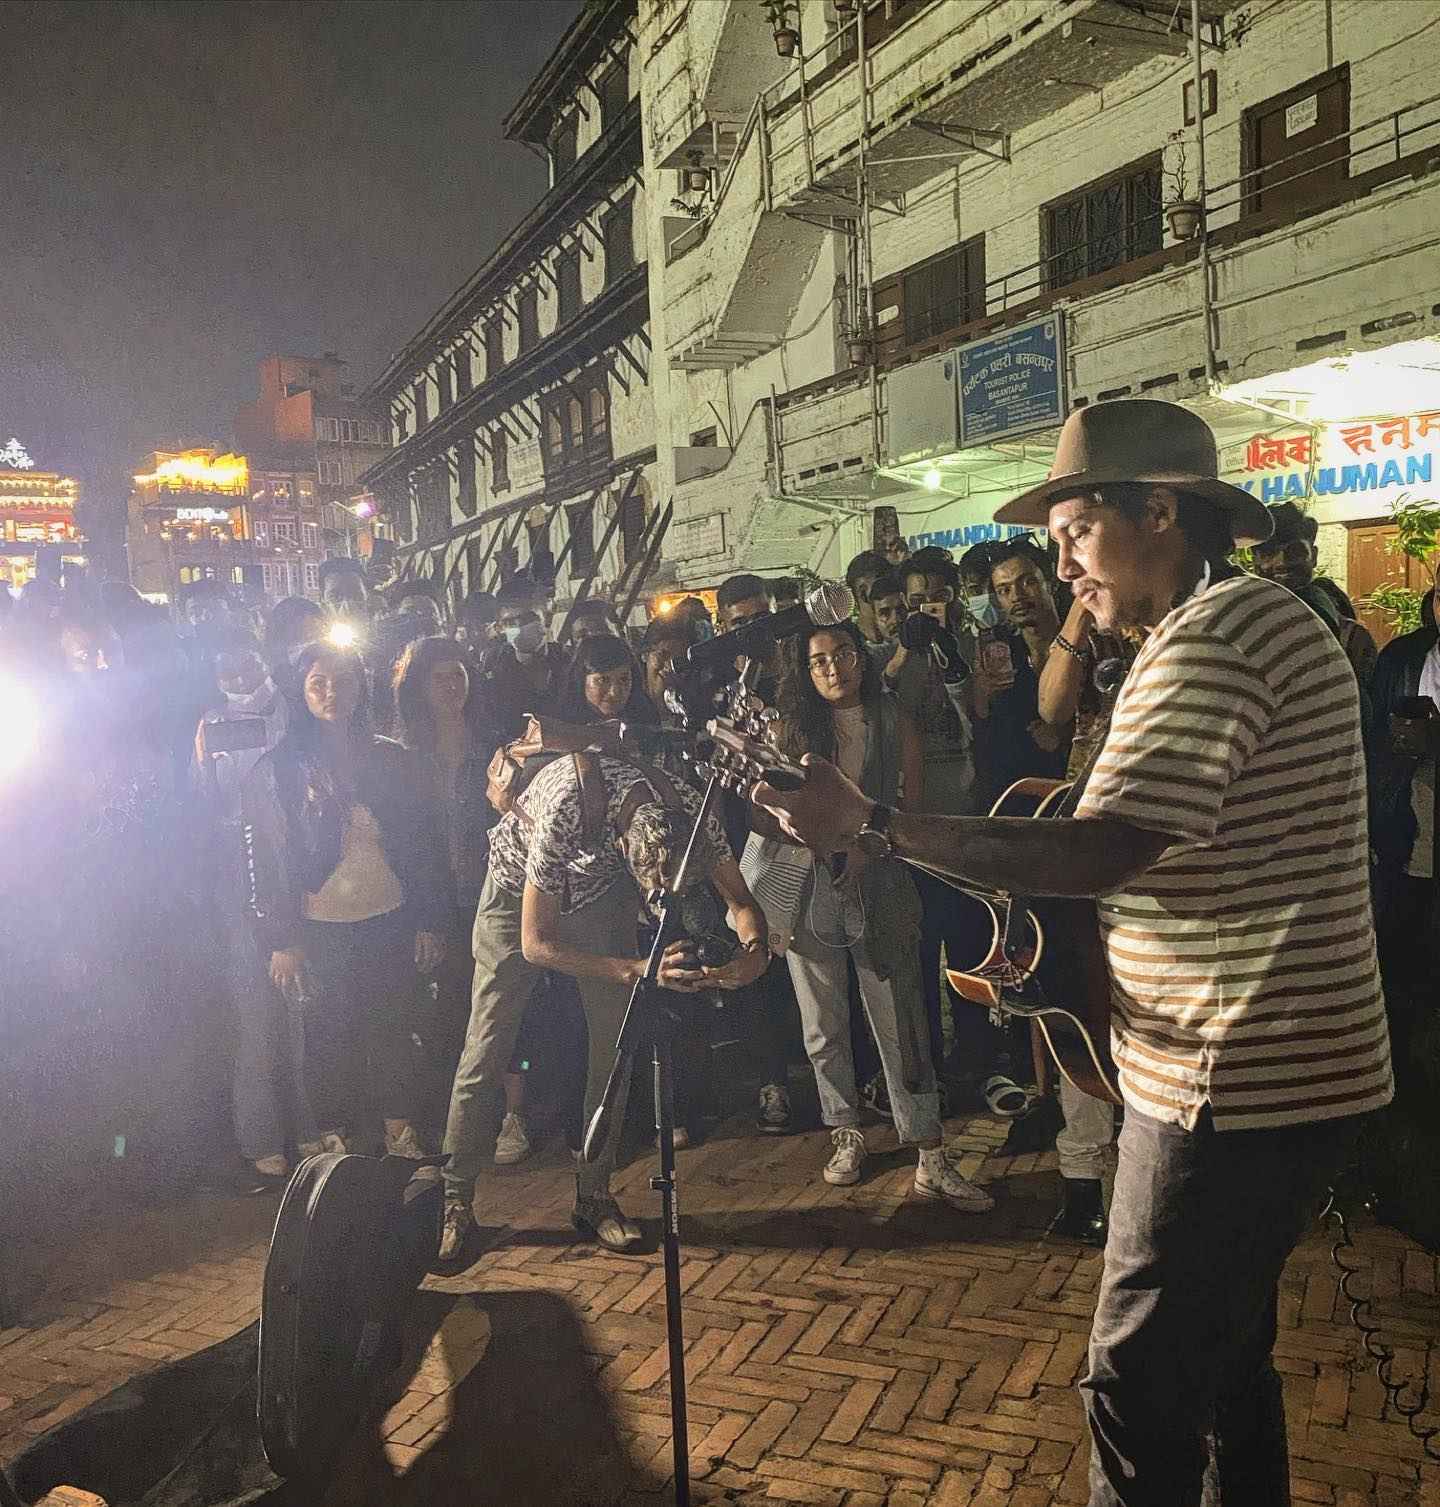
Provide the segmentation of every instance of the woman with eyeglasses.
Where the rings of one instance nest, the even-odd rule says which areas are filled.
[[[753,847],[748,868],[790,878],[793,901],[789,914],[771,914],[772,942],[787,958],[802,1018],[806,1049],[816,1076],[824,1122],[832,1131],[832,1154],[823,1172],[826,1182],[843,1186],[860,1181],[866,1156],[851,1043],[848,986],[849,966],[854,966],[865,1013],[877,1043],[899,1140],[920,1148],[914,1188],[922,1198],[943,1201],[967,1213],[993,1208],[992,1197],[960,1174],[943,1145],[938,1093],[919,975],[920,903],[907,870],[864,836],[836,861],[816,861],[808,851],[782,841],[777,828]],[[922,781],[922,748],[914,725],[885,690],[858,628],[850,622],[813,631],[793,650],[780,682],[780,748],[794,758],[810,752],[836,762],[872,799],[891,807],[913,801]]]

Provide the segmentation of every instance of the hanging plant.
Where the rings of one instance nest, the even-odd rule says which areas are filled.
[[[794,57],[799,50],[800,36],[799,31],[791,19],[791,13],[794,8],[793,0],[762,0],[773,35],[777,53],[782,58]]]

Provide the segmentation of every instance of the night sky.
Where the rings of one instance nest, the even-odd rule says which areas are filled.
[[[122,518],[129,475],[147,450],[179,443],[227,442],[234,407],[254,396],[255,366],[266,353],[338,351],[361,389],[544,192],[545,167],[527,147],[501,139],[500,122],[580,8],[575,0],[0,0],[0,130],[4,167],[0,222],[0,444],[16,434],[40,466],[80,477],[89,523]]]

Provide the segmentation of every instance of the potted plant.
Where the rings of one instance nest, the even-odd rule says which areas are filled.
[[[693,149],[686,154],[690,165],[683,172],[684,189],[688,192],[704,195],[710,187],[710,172],[702,166],[702,152],[698,149]]]
[[[1388,551],[1426,564],[1428,569],[1440,544],[1440,506],[1402,494],[1391,505],[1392,520],[1396,528],[1396,535],[1387,545]],[[1423,593],[1404,585],[1384,584],[1372,591],[1361,603],[1363,607],[1384,613],[1390,620],[1394,634],[1401,634],[1413,631],[1422,625]]]
[[[777,53],[782,58],[793,58],[799,50],[800,36],[798,29],[791,23],[792,0],[764,0],[767,17],[771,26]]]
[[[1172,169],[1165,174],[1166,195],[1165,212],[1173,238],[1179,240],[1192,240],[1199,234],[1204,218],[1203,204],[1191,196],[1188,186],[1186,168],[1186,141],[1182,132],[1174,132],[1171,137],[1173,150],[1171,154]]]

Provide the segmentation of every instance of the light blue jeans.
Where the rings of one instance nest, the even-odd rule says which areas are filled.
[[[854,960],[862,1004],[878,1048],[899,1140],[908,1144],[938,1141],[941,1135],[939,1101],[923,1001],[916,977],[879,977],[863,940],[846,948],[822,944],[811,931],[803,906],[792,943],[785,954],[801,1015],[806,1050],[815,1073],[824,1123],[830,1128],[859,1127],[860,1103],[851,1042],[847,955]]]
[[[304,1075],[304,1028],[298,1007],[291,1004],[272,986],[268,973],[269,955],[258,943],[251,928],[237,909],[223,924],[225,982],[236,1024],[236,1044],[232,1083],[232,1102],[236,1133],[242,1154],[251,1161],[286,1152],[286,1121],[296,1143],[314,1140],[317,1133],[309,1107]]]

